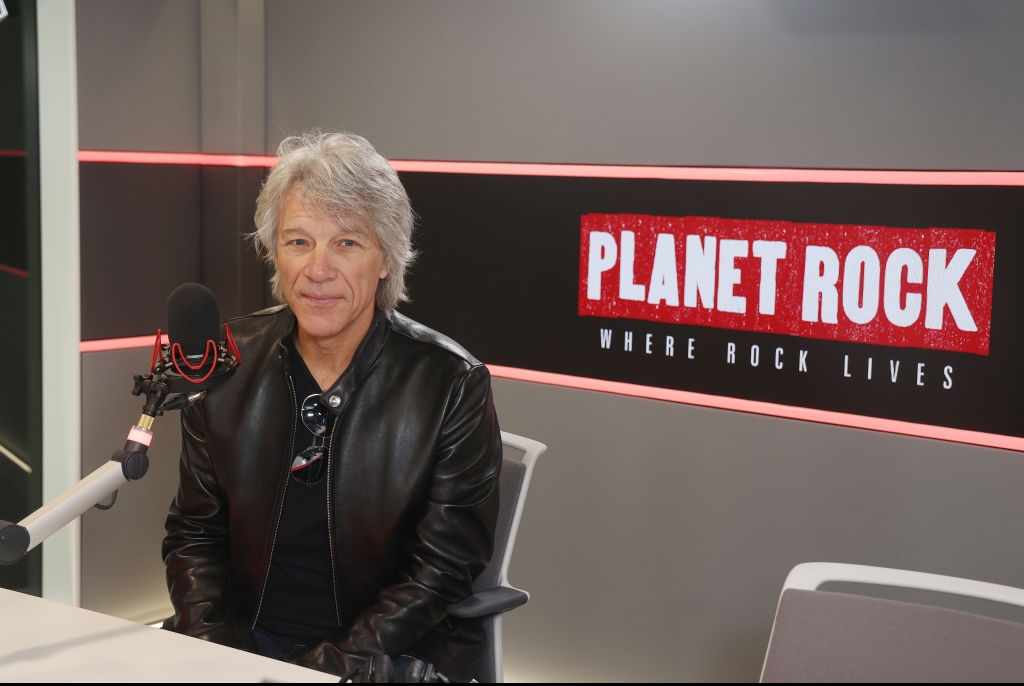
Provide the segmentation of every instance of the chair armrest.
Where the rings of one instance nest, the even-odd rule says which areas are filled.
[[[500,586],[495,588],[483,590],[472,595],[447,607],[448,614],[462,618],[478,618],[504,612],[523,605],[529,600],[529,592],[510,587]]]

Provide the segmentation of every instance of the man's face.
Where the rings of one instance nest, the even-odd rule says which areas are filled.
[[[383,255],[375,232],[361,220],[345,216],[341,221],[304,209],[300,196],[292,192],[287,195],[280,211],[276,241],[276,261],[283,296],[298,320],[299,338],[325,348],[335,344],[358,344],[370,326],[378,283],[387,276]]]

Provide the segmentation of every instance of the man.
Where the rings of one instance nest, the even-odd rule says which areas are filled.
[[[396,172],[366,139],[348,134],[314,132],[285,139],[257,201],[255,247],[273,267],[272,290],[283,305],[232,320],[229,324],[243,362],[229,382],[211,389],[203,400],[181,413],[183,443],[179,487],[168,514],[163,551],[174,614],[164,628],[275,657],[358,681],[396,678],[418,680],[435,673],[442,680],[470,681],[485,639],[479,623],[448,616],[446,606],[471,594],[471,583],[490,559],[497,513],[501,442],[487,368],[454,341],[397,313],[394,308],[406,298],[404,273],[415,255],[411,243],[414,214]]]

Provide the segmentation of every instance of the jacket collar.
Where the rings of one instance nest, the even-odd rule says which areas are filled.
[[[333,385],[322,393],[323,403],[337,416],[343,413],[349,404],[355,392],[370,373],[378,358],[390,330],[390,314],[375,306],[373,319],[367,332],[357,348],[351,362],[346,370]],[[289,309],[285,307],[291,322],[287,336],[294,335],[297,325],[297,320]]]

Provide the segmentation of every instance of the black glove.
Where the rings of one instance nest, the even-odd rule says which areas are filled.
[[[344,652],[329,642],[322,642],[310,648],[304,648],[285,657],[286,661],[315,670],[338,675],[342,683],[394,683],[394,669],[390,657],[382,654],[365,655]]]
[[[408,665],[402,678],[403,683],[450,683],[448,679],[441,673],[436,671],[433,664],[416,658],[412,658]]]
[[[364,665],[353,672],[340,678],[342,683],[389,683],[394,682],[394,672],[392,662],[388,655],[372,655],[367,657]]]

